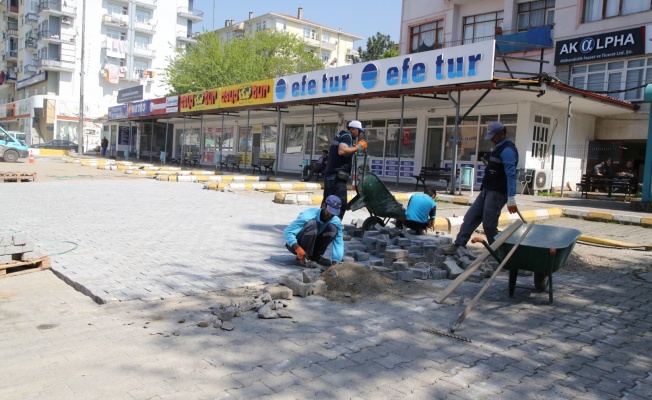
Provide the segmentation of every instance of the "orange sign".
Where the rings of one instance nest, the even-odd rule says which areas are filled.
[[[215,109],[219,108],[219,104],[217,101],[218,89],[210,89],[201,92],[179,95],[179,108],[181,112]]]
[[[224,87],[219,89],[219,108],[225,108],[261,104],[271,104],[273,100],[273,79],[269,79],[255,82]]]

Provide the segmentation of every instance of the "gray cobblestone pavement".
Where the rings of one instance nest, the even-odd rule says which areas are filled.
[[[555,304],[547,305],[548,294],[530,291],[530,279],[520,278],[514,299],[507,298],[506,278],[502,274],[477,305],[457,333],[474,340],[469,343],[424,332],[422,328],[446,330],[484,283],[465,283],[443,304],[434,303],[435,292],[450,281],[433,282],[433,295],[408,296],[385,301],[332,302],[318,295],[289,300],[292,319],[262,320],[248,313],[234,321],[235,331],[198,327],[197,322],[214,320],[207,307],[228,294],[224,291],[275,281],[281,273],[293,270],[290,254],[283,248],[282,229],[305,207],[274,204],[269,195],[226,193],[202,190],[200,185],[132,179],[124,180],[56,182],[2,185],[0,195],[12,211],[4,214],[0,227],[26,233],[46,253],[53,254],[53,268],[65,281],[47,271],[0,279],[0,317],[3,333],[0,350],[0,399],[80,398],[173,399],[268,398],[272,399],[335,398],[372,399],[399,398],[473,399],[482,397],[556,399],[650,398],[652,391],[652,283],[639,278],[640,272],[652,270],[649,252],[600,248],[578,244],[575,251],[607,260],[589,271],[561,271],[555,275]],[[545,222],[579,228],[586,234],[605,235],[631,242],[651,239],[648,228],[562,218]],[[365,211],[346,215],[366,217]],[[99,298],[109,303],[97,305]]]

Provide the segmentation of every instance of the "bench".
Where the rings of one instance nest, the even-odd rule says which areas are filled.
[[[321,176],[323,178],[326,165],[325,163],[324,166],[320,171],[313,172],[313,175],[317,181],[318,181]],[[313,170],[316,164],[317,164],[319,160],[317,159],[312,159],[314,160],[310,160],[310,164],[309,164]],[[304,165],[302,164],[298,164],[301,169],[302,178],[306,178],[303,175],[303,171]]]
[[[240,168],[239,166],[241,162],[241,156],[239,155],[229,154],[231,155],[226,155],[220,162],[220,169],[223,169],[223,167],[227,169],[227,171],[229,170],[229,166],[231,166],[233,171],[234,171],[236,167],[240,173]]]
[[[193,157],[189,158],[184,158],[183,163],[184,166],[195,167],[199,166],[200,165],[200,161],[198,156]]]
[[[259,158],[259,160],[258,164],[251,164],[253,168],[253,173],[257,169],[258,169],[260,173],[266,174],[269,171],[272,175],[273,173],[273,166],[275,159],[273,158]],[[264,172],[262,169],[260,168],[264,168]]]
[[[581,197],[588,197],[588,192],[597,191],[606,189],[609,197],[610,197],[614,191],[625,193],[625,200],[626,200],[638,191],[638,183],[626,177],[611,177],[588,174],[584,174],[578,187],[581,191]]]
[[[451,178],[451,168],[423,167],[422,166],[420,173],[417,175],[412,175],[412,177],[416,179],[415,191],[418,191],[419,185],[423,185],[424,191],[426,187],[426,180],[434,180],[432,181],[445,180],[449,186]]]

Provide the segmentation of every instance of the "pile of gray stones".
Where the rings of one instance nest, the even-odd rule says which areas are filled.
[[[455,279],[471,265],[478,255],[472,251],[462,247],[450,246],[454,240],[451,235],[441,232],[431,232],[425,235],[413,235],[409,230],[376,224],[372,230],[362,230],[364,220],[355,220],[343,227],[346,242],[344,262],[362,265],[370,269],[402,281],[411,282],[417,280],[440,279]],[[303,297],[324,293],[327,289],[326,282],[319,277],[330,267],[309,262],[304,269],[279,276],[278,285],[269,285],[251,301],[226,303],[216,302],[208,308],[217,318],[212,327],[227,330],[234,330],[232,320],[246,312],[254,311],[262,319],[293,318],[288,309],[289,301],[295,296]],[[487,258],[467,280],[471,282],[479,282],[491,276],[499,264],[493,258]],[[336,269],[328,272],[331,277],[337,277]],[[210,326],[209,322],[205,321],[197,325],[204,327]]]
[[[465,247],[451,246],[453,239],[451,235],[441,232],[437,232],[420,235],[411,234],[409,230],[376,224],[373,230],[362,231],[363,220],[357,220],[343,227],[346,236],[351,238],[347,244],[344,261],[353,262],[364,265],[374,271],[387,273],[396,279],[409,282],[417,279],[421,280],[434,279],[455,279],[474,262],[478,255]],[[471,282],[479,282],[491,276],[499,264],[494,258],[487,258],[467,280]]]

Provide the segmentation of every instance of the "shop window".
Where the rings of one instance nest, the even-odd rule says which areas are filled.
[[[491,141],[484,140],[487,126],[490,122],[499,121],[506,127],[508,136],[514,141],[516,133],[517,114],[490,114],[492,115],[470,116],[466,118],[461,122],[459,135],[458,148],[458,161],[480,161],[480,157],[485,156],[493,150],[494,146]],[[447,116],[445,129],[446,135],[444,154],[444,158],[448,160],[452,160],[454,151],[454,142],[455,116]]]
[[[289,124],[284,126],[284,154],[303,154],[304,129],[304,125],[297,125]]]
[[[550,131],[551,119],[545,116],[535,115],[534,124],[532,134],[531,157],[542,160],[547,156]]]
[[[639,101],[643,100],[643,90],[645,82],[652,80],[652,57],[644,58],[632,59],[625,61],[618,61],[576,66],[571,69],[571,75],[570,82],[573,87],[605,94],[618,99],[632,101]]]
[[[316,124],[315,137],[315,146],[313,150],[313,136],[309,126],[307,127],[306,138],[306,144],[304,147],[304,154],[307,158],[311,157],[311,154],[317,156],[313,158],[317,158],[320,154],[322,150],[329,150],[330,144],[333,138],[337,135],[338,131],[337,123],[322,123]]]

